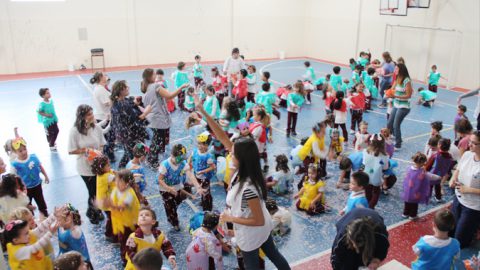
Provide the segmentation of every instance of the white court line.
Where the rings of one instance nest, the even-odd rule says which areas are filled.
[[[436,99],[434,103],[437,103],[451,107],[456,108],[459,106],[451,104],[441,101],[437,100]]]
[[[407,120],[420,123],[430,124],[432,123],[428,121],[424,121],[410,118],[407,117],[403,119]],[[381,115],[385,115],[386,117],[386,113],[376,111],[372,110],[369,110],[370,113],[380,114]],[[454,125],[448,124],[443,124],[443,126],[453,127],[452,126]]]
[[[76,76],[87,90],[93,95],[93,90],[80,75],[76,75]]]
[[[187,204],[188,205],[190,206],[195,213],[200,211],[199,210],[196,206],[195,206],[191,200],[187,198],[185,201]]]
[[[323,251],[305,258],[301,259],[290,264],[293,267],[302,264],[311,260],[319,258],[328,254],[331,252],[331,249],[327,249]],[[440,209],[444,208],[450,204],[450,202],[449,202],[442,204],[435,207],[419,214],[418,217],[423,217],[431,213],[439,210]],[[406,219],[393,224],[387,227],[387,230],[391,230],[395,228],[403,225],[410,222],[415,222],[408,219]]]

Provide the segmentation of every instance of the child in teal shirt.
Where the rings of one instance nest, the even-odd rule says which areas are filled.
[[[437,96],[437,94],[436,93],[429,90],[426,90],[422,87],[421,86],[418,90],[420,96],[418,102],[418,104],[421,104],[426,107],[431,107],[433,104]]]
[[[305,61],[304,63],[305,69],[306,67],[306,72],[304,76],[305,80],[307,80],[311,82],[312,83],[316,81],[316,75],[314,71],[313,67],[311,67],[311,65],[309,61]]]
[[[271,92],[270,91],[271,85],[267,82],[266,82],[262,84],[262,91],[259,92],[256,97],[256,103],[259,104],[263,105],[265,107],[266,111],[269,115],[272,115],[273,111],[273,107],[276,106],[276,102],[277,98],[275,93]]]
[[[37,111],[38,115],[38,121],[43,124],[45,131],[48,143],[51,151],[57,151],[56,142],[57,137],[59,132],[58,123],[58,118],[56,114],[53,102],[50,98],[51,98],[50,90],[47,88],[41,88],[39,91],[39,95],[44,99],[40,102],[39,107]]]
[[[203,78],[205,74],[205,72],[202,65],[200,64],[201,58],[201,56],[200,55],[196,55],[195,58],[195,63],[192,70],[193,70],[193,74],[195,86],[198,87],[204,80]]]
[[[333,69],[333,73],[330,78],[330,83],[333,88],[335,91],[339,91],[341,87],[342,83],[342,77],[340,74],[341,69],[339,66],[335,66]]]
[[[188,76],[188,73],[184,71],[185,66],[185,62],[179,62],[177,66],[177,70],[173,73],[172,74],[172,79],[174,82],[174,86],[176,89],[180,88],[183,84],[188,83],[190,83]],[[186,110],[185,105],[184,107],[185,99],[185,92],[187,88],[185,88],[178,94],[177,98],[178,98],[177,102],[178,106],[181,110]]]
[[[439,72],[437,72],[437,66],[435,65],[434,64],[431,68],[431,70],[428,76],[428,84],[429,82],[428,89],[431,91],[435,93],[437,93],[438,83],[440,78],[443,78]]]

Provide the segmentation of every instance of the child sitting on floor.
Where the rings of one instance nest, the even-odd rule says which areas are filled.
[[[303,182],[303,187],[299,191],[293,198],[298,199],[296,206],[298,210],[303,211],[310,215],[314,215],[325,212],[325,182],[321,180],[318,176],[318,165],[311,163],[308,168],[308,174],[305,178]]]
[[[276,156],[276,172],[271,176],[267,180],[267,188],[270,188],[275,194],[282,195],[287,194],[291,191],[293,179],[293,176],[288,165],[288,159],[284,154]]]
[[[291,222],[292,218],[292,214],[285,208],[277,205],[276,201],[270,198],[267,198],[266,202],[266,207],[270,214],[272,218],[273,226],[274,227],[272,231],[273,234],[282,236],[286,234],[290,231]]]

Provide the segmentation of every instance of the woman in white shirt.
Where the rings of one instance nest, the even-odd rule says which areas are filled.
[[[110,80],[109,77],[101,72],[96,72],[90,80],[90,84],[94,85],[93,97],[93,101],[94,115],[97,123],[101,122],[104,123],[103,129],[109,125],[110,116],[110,112],[112,105],[110,98],[111,93],[107,88],[108,81]],[[114,150],[114,146],[115,138],[114,133],[112,129],[104,134],[106,140],[106,144],[103,150],[110,160],[111,163],[115,162]]]
[[[456,221],[456,226],[451,235],[459,241],[462,248],[468,247],[474,238],[477,231],[480,226],[480,131],[474,131],[470,138],[469,144],[470,146],[470,151],[464,153],[459,162],[457,168],[450,181],[450,187],[455,189],[455,195],[451,209]]]
[[[220,217],[224,222],[229,222],[234,224],[235,237],[238,245],[243,255],[246,270],[254,270],[259,269],[259,249],[261,248],[267,256],[278,269],[283,270],[290,269],[288,263],[275,246],[271,233],[273,226],[271,218],[266,208],[265,202],[267,195],[265,180],[263,176],[260,164],[260,155],[256,144],[254,140],[250,138],[241,138],[232,143],[221,127],[203,108],[201,102],[196,97],[196,107],[205,118],[217,138],[232,155],[231,161],[237,170],[233,175],[228,189],[226,201],[227,209]]]
[[[225,60],[223,67],[223,74],[227,76],[229,84],[228,89],[229,93],[231,93],[232,88],[233,90],[232,76],[237,76],[239,73],[241,69],[245,69],[245,64],[243,60],[240,56],[239,50],[238,48],[234,48],[233,47],[231,56]]]

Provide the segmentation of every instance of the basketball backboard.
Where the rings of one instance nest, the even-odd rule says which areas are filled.
[[[385,15],[402,16],[406,16],[407,14],[407,1],[411,1],[409,0],[380,0],[380,15]]]

